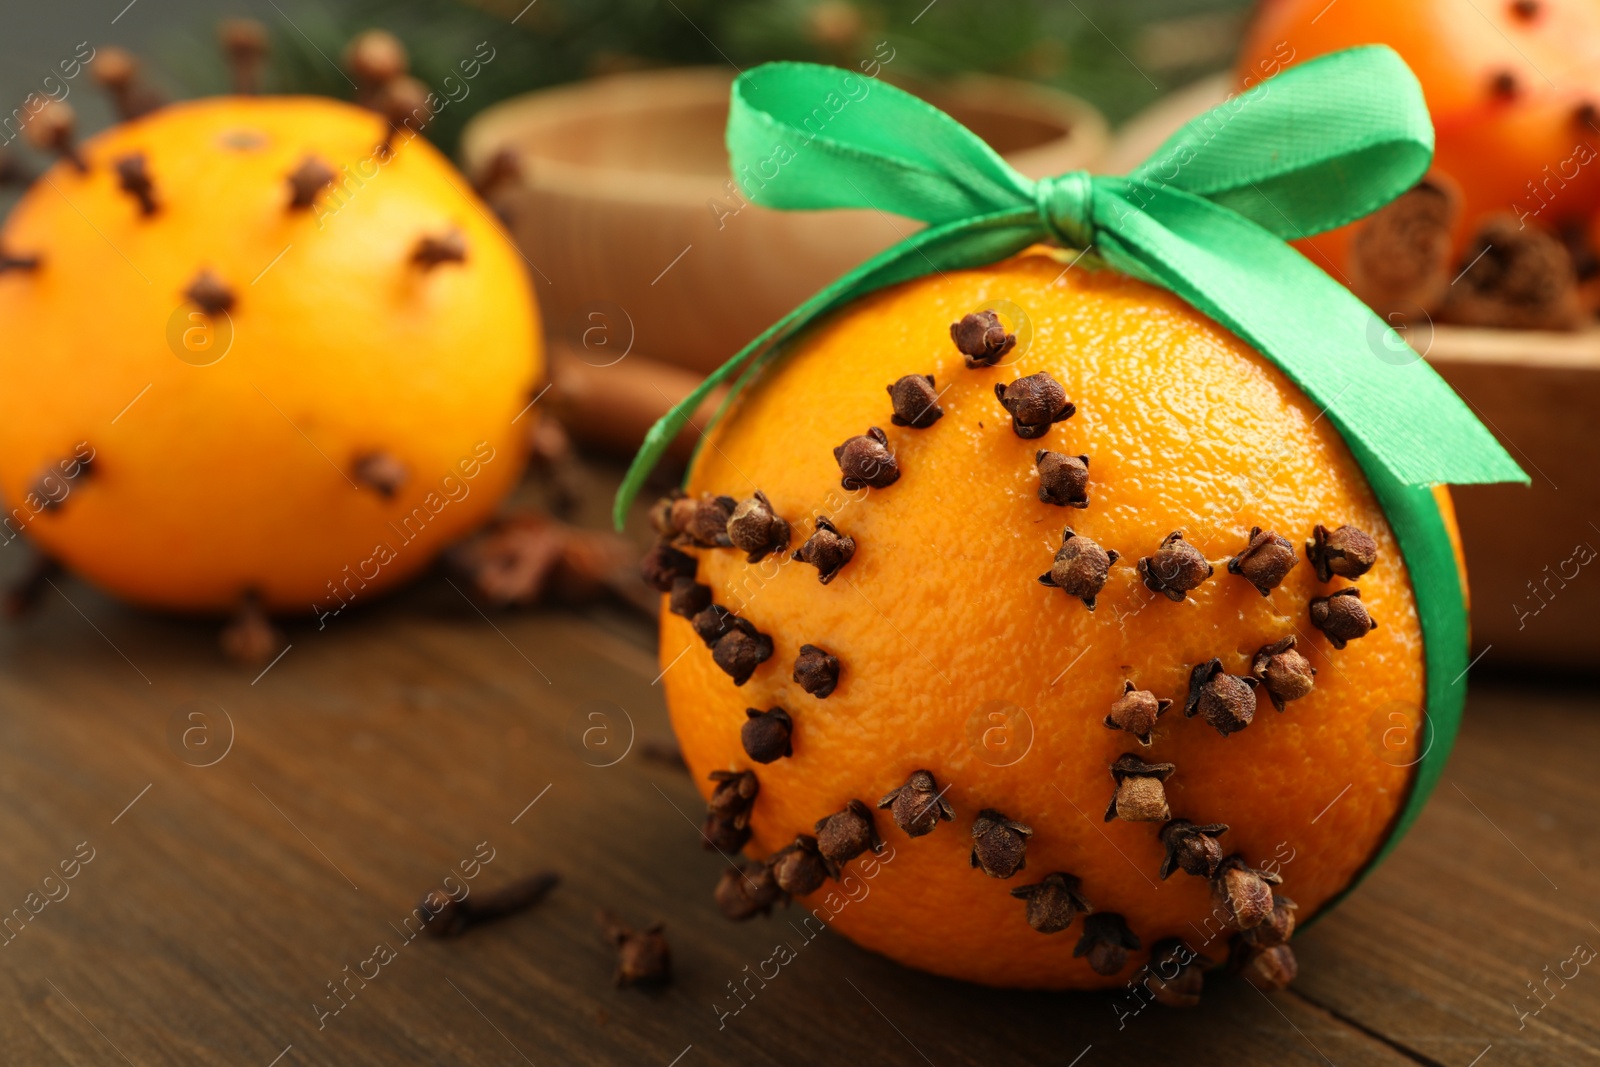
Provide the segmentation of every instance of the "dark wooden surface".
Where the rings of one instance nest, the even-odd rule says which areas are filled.
[[[8,1064],[681,1064],[1379,1064],[1499,1067],[1600,1062],[1600,964],[1571,963],[1576,945],[1600,948],[1599,699],[1511,678],[1475,686],[1458,754],[1433,802],[1399,851],[1339,910],[1296,939],[1303,976],[1291,992],[1268,997],[1239,982],[1216,983],[1195,1012],[1148,1009],[1121,1028],[1107,996],[997,992],[906,971],[827,932],[806,943],[785,915],[734,926],[713,912],[709,891],[724,861],[698,848],[698,797],[683,771],[647,757],[645,743],[668,737],[649,622],[622,607],[482,615],[438,576],[366,612],[289,629],[290,650],[259,679],[219,660],[213,626],[136,613],[69,579],[48,593],[37,616],[0,634],[0,914],[43,900],[42,880],[86,841],[95,857],[0,950],[0,1060]],[[471,884],[482,889],[541,868],[559,869],[565,882],[539,909],[452,941],[406,940],[398,929],[422,890],[489,848],[494,856]],[[677,980],[656,994],[612,988],[612,957],[593,920],[602,905],[637,923],[665,921]],[[783,940],[798,954],[741,1013],[720,1022],[714,1006]],[[335,1016],[328,985],[371,963],[380,942],[394,954]],[[1571,978],[1548,980],[1541,1013],[1528,987],[1564,968]]]

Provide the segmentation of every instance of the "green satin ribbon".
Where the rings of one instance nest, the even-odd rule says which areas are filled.
[[[991,264],[1042,241],[1085,251],[1112,268],[1171,291],[1248,342],[1299,386],[1343,435],[1388,516],[1408,565],[1424,637],[1428,685],[1424,746],[1411,795],[1379,859],[1411,823],[1439,776],[1459,725],[1467,660],[1467,613],[1455,555],[1430,486],[1529,480],[1435,372],[1419,359],[1399,358],[1406,344],[1354,296],[1284,242],[1360,219],[1413,186],[1426,173],[1433,151],[1433,129],[1416,79],[1392,49],[1373,46],[1334,53],[1291,68],[1190,122],[1127,177],[1071,173],[1031,182],[958,122],[912,95],[844,69],[801,63],[766,64],[743,73],[733,84],[727,139],[733,171],[750,202],[778,209],[873,208],[929,224],[826,287],[752,341],[653,426],[619,489],[613,514],[619,528],[642,483],[693,413],[714,389],[736,377],[735,393],[803,327],[871,291],[931,273]]]

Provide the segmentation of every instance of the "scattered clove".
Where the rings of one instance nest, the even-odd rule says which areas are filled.
[[[824,699],[833,693],[838,683],[841,667],[839,659],[817,646],[803,643],[795,663],[792,679],[809,694],[819,699]]]
[[[966,315],[950,327],[951,338],[965,358],[967,367],[973,369],[992,366],[1015,347],[1016,339],[1014,334],[1007,332],[997,314],[991,309]]]
[[[1169,1007],[1194,1007],[1199,1004],[1204,982],[1204,969],[1211,961],[1193,950],[1179,938],[1166,938],[1153,946],[1147,967],[1155,981],[1154,986],[1148,981],[1143,983],[1157,1002]]]
[[[1245,979],[1262,992],[1279,991],[1291,984],[1297,975],[1297,961],[1289,945],[1281,944],[1255,952],[1248,953],[1243,972]]]
[[[813,565],[818,569],[819,581],[825,585],[830,583],[837,575],[842,567],[850,561],[855,551],[855,542],[849,535],[841,533],[827,516],[817,516],[815,531],[800,548],[792,554],[792,559]]]
[[[1227,908],[1232,922],[1239,930],[1247,930],[1259,925],[1273,913],[1275,905],[1272,887],[1281,883],[1281,876],[1276,873],[1251,869],[1240,854],[1232,854],[1222,860],[1211,879],[1212,896],[1221,905]]]
[[[429,271],[445,263],[465,263],[467,259],[467,248],[464,236],[457,230],[451,230],[440,236],[425,235],[417,241],[410,257],[410,262],[425,272]]]
[[[560,881],[560,876],[553,872],[545,872],[514,881],[494,891],[481,892],[456,899],[442,889],[434,888],[425,893],[417,909],[424,915],[423,930],[431,936],[445,938],[459,936],[469,927],[525,910],[540,902]]]
[[[257,20],[245,18],[223,20],[219,25],[219,38],[233,72],[235,93],[239,95],[254,95],[260,91],[260,76],[268,51],[269,40],[267,28]]]
[[[660,592],[668,593],[672,591],[675,580],[681,577],[694,578],[697,572],[698,562],[694,557],[675,548],[663,540],[658,542],[647,552],[640,565],[641,574],[646,584]]]
[[[1246,547],[1227,562],[1228,573],[1244,576],[1265,598],[1281,583],[1297,562],[1293,545],[1289,540],[1269,530],[1253,526]]]
[[[75,110],[62,100],[48,99],[23,129],[30,144],[38,150],[54,154],[72,165],[80,174],[87,173],[89,166],[75,143]]]
[[[765,712],[752,708],[746,708],[747,719],[741,729],[741,741],[746,754],[757,763],[768,764],[778,759],[793,756],[792,739],[793,723],[787,712],[782,707],[775,707]]]
[[[385,500],[393,499],[409,480],[409,471],[406,465],[390,453],[383,451],[371,451],[358,456],[353,465],[354,479],[358,484],[375,492]]]
[[[284,644],[284,637],[270,621],[258,597],[252,593],[244,597],[231,620],[224,626],[219,635],[220,646],[225,657],[235,664],[251,668],[266,665]]]
[[[899,478],[900,473],[894,453],[888,448],[886,434],[877,427],[870,427],[866,434],[852,437],[833,450],[842,474],[841,486],[849,491],[867,487],[882,489],[894,484]]]
[[[287,177],[291,195],[288,207],[291,211],[310,209],[321,191],[333,183],[337,176],[333,168],[316,156],[307,155]]]
[[[792,896],[805,896],[814,892],[823,885],[829,874],[828,865],[819,850],[817,839],[811,835],[798,834],[792,844],[777,853],[770,861],[775,881],[782,891]]]
[[[743,848],[751,835],[749,824],[750,815],[761,786],[755,774],[749,771],[738,772],[712,771],[708,778],[716,783],[708,803],[706,816],[701,829],[706,849],[727,853],[736,852]]]
[[[774,643],[770,637],[757,631],[754,625],[743,619],[733,617],[730,624],[732,629],[720,636],[712,647],[713,660],[733,681],[736,686],[741,686],[747,682],[759,665],[771,657],[774,651]]]
[[[995,809],[983,809],[978,815],[972,827],[973,844],[969,863],[991,877],[1008,878],[1025,868],[1027,839],[1034,833],[1027,825],[1010,819]]]
[[[1090,967],[1099,975],[1110,976],[1118,973],[1126,966],[1129,950],[1138,950],[1141,946],[1140,939],[1130,931],[1123,916],[1117,913],[1097,912],[1085,917],[1084,931],[1073,952],[1074,958],[1087,956]]]
[[[1105,814],[1105,822],[1120,817],[1127,821],[1158,822],[1170,819],[1170,812],[1165,795],[1163,782],[1176,770],[1173,763],[1148,763],[1132,753],[1125,753],[1109,766],[1117,788]]]
[[[1150,691],[1138,690],[1131,681],[1125,681],[1124,693],[1113,704],[1103,723],[1107,728],[1124,730],[1130,733],[1144,746],[1151,745],[1151,732],[1160,716],[1170,708],[1172,701],[1158,698]]]
[[[910,774],[904,785],[885,795],[878,804],[879,809],[890,809],[895,824],[910,837],[919,837],[930,833],[940,820],[953,821],[955,811],[943,797],[944,790],[940,790],[931,771],[917,770]]]
[[[741,502],[734,508],[725,525],[725,533],[732,546],[747,552],[747,562],[756,563],[769,554],[778,554],[787,550],[791,533],[790,524],[775,514],[770,502],[763,492],[757,490],[753,496]]]
[[[1079,893],[1079,878],[1062,872],[1048,874],[1040,883],[1013,888],[1010,892],[1012,896],[1026,901],[1026,920],[1033,930],[1050,935],[1067,929],[1076,915],[1092,913],[1093,908]]]
[[[208,269],[201,269],[184,293],[185,298],[196,305],[203,313],[212,318],[231,311],[235,304],[235,293],[214,273]]]
[[[1076,534],[1070,526],[1063,530],[1062,544],[1055,554],[1050,571],[1037,578],[1040,584],[1055,587],[1083,601],[1088,610],[1095,611],[1096,599],[1107,581],[1110,567],[1121,557],[1115,550],[1107,551],[1091,539]]]
[[[613,981],[618,987],[638,985],[660,985],[671,981],[671,965],[670,950],[663,933],[664,925],[657,923],[643,930],[633,930],[607,911],[602,910],[597,913],[597,920],[606,938],[617,949],[617,964]]]
[[[1253,719],[1256,708],[1255,689],[1259,683],[1256,678],[1226,674],[1219,658],[1192,667],[1184,713],[1186,718],[1199,714],[1224,737],[1247,727]]]
[[[115,168],[121,190],[134,197],[138,202],[141,214],[147,217],[156,213],[158,206],[153,194],[153,184],[149,176],[145,154],[136,152],[118,158],[115,162]]]
[[[1147,588],[1164,595],[1175,602],[1184,600],[1188,592],[1196,588],[1214,573],[1214,568],[1195,547],[1184,540],[1182,531],[1173,531],[1163,540],[1155,553],[1138,561],[1138,570]]]
[[[1306,556],[1321,581],[1328,582],[1334,575],[1350,579],[1360,578],[1376,563],[1377,547],[1375,540],[1359,528],[1343,525],[1330,532],[1325,526],[1319,524],[1314,527],[1312,538],[1305,543]]]
[[[1312,624],[1326,634],[1336,649],[1343,649],[1351,641],[1361,638],[1379,626],[1361,602],[1359,588],[1352,586],[1339,590],[1325,597],[1312,598],[1309,605],[1309,616]]]
[[[871,809],[859,799],[851,799],[842,810],[817,821],[814,826],[818,850],[829,866],[829,873],[837,879],[843,864],[869,850],[878,851],[882,846]]]
[[[1071,418],[1076,412],[1075,405],[1068,401],[1063,386],[1046,372],[1039,372],[1005,384],[996,383],[995,392],[998,399],[1012,417],[1012,428],[1017,436],[1026,439],[1034,439],[1042,436],[1052,424]]]
[[[1183,819],[1175,819],[1161,828],[1159,838],[1166,852],[1158,874],[1165,881],[1175,869],[1180,869],[1192,876],[1210,878],[1215,874],[1222,858],[1221,846],[1216,840],[1230,828],[1225,824],[1211,824],[1197,825]]]
[[[673,579],[669,600],[669,611],[690,620],[712,605],[712,592],[709,586],[700,583],[692,577],[679,576]]]
[[[1277,712],[1283,712],[1287,702],[1303,698],[1313,690],[1316,670],[1296,649],[1297,639],[1293,634],[1258,650],[1252,660],[1251,675],[1260,681]]]
[[[771,865],[765,862],[746,862],[723,872],[714,891],[714,900],[721,913],[730,920],[743,921],[758,915],[769,915],[774,905],[784,900],[786,896],[776,882]]]
[[[708,494],[697,500],[691,500],[682,506],[674,505],[673,515],[681,520],[679,527],[685,537],[699,547],[732,547],[732,542],[728,535],[728,524],[738,503],[730,496],[715,496]]]
[[[1075,456],[1040,449],[1035,457],[1039,478],[1038,497],[1042,502],[1059,506],[1086,508],[1088,504],[1087,486],[1089,457],[1085,455]]]
[[[893,406],[892,424],[918,429],[925,429],[933,425],[944,414],[937,402],[938,398],[934,376],[911,374],[902,377],[887,387]]]

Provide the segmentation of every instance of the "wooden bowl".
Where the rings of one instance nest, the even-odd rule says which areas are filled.
[[[1600,326],[1572,334],[1424,325],[1412,328],[1408,339],[1480,417],[1532,479],[1532,485],[1461,486],[1453,489],[1470,576],[1474,646],[1484,666],[1534,666],[1592,672],[1600,662],[1600,627],[1594,620],[1600,581],[1600,439],[1593,429],[1594,412],[1600,411]],[[1108,173],[1126,172],[1154,151],[1185,122],[1224,99],[1232,84],[1223,74],[1174,93],[1124,125],[1103,159]]]
[[[773,212],[744,203],[732,187],[723,138],[732,70],[695,68],[632,73],[537,92],[502,103],[477,116],[464,133],[463,150],[469,173],[479,173],[498,152],[509,151],[520,164],[520,179],[492,195],[530,264],[550,338],[574,341],[579,356],[598,368],[630,351],[705,373],[715,367],[795,305],[863,260],[914,231],[921,224],[871,211]],[[1105,121],[1091,106],[1067,94],[1011,80],[972,78],[933,88],[910,87],[979,133],[1021,171],[1034,177],[1092,166],[1109,140]]]

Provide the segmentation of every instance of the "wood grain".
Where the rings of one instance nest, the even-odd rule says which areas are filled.
[[[470,1064],[1097,1064],[1451,1064],[1515,1064],[1589,1062],[1600,1056],[1600,977],[1584,971],[1523,1031],[1508,1004],[1543,965],[1565,959],[1577,939],[1597,945],[1594,804],[1600,788],[1586,762],[1600,740],[1593,699],[1500,690],[1475,696],[1458,757],[1439,796],[1403,847],[1344,908],[1303,934],[1299,991],[1268,998],[1240,982],[1217,983],[1194,1013],[1148,1009],[1119,1029],[1110,998],[1000,992],[912,973],[826,932],[807,942],[785,914],[735,926],[714,913],[709,892],[725,861],[698,848],[697,795],[682,770],[645,758],[642,742],[667,736],[650,625],[624,609],[480,615],[444,579],[435,577],[394,599],[329,623],[289,627],[290,650],[258,680],[217,660],[212,625],[150,616],[117,605],[70,579],[49,593],[38,616],[0,635],[0,906],[18,907],[81,841],[95,849],[69,888],[0,949],[0,1045],[7,1063]],[[444,943],[397,932],[418,896],[484,843],[495,852],[474,886],[554,867],[565,881],[539,909]],[[612,988],[612,957],[592,920],[601,905],[636,923],[666,922],[677,980],[657,994]],[[782,939],[798,956],[739,1013],[720,1021],[715,1007]],[[233,746],[211,767],[189,765],[222,752],[222,718],[212,715],[213,749],[170,739],[173,715],[208,703],[227,709]],[[316,1004],[382,942],[395,957],[320,1025]],[[630,719],[636,744],[612,767],[625,742]]]

